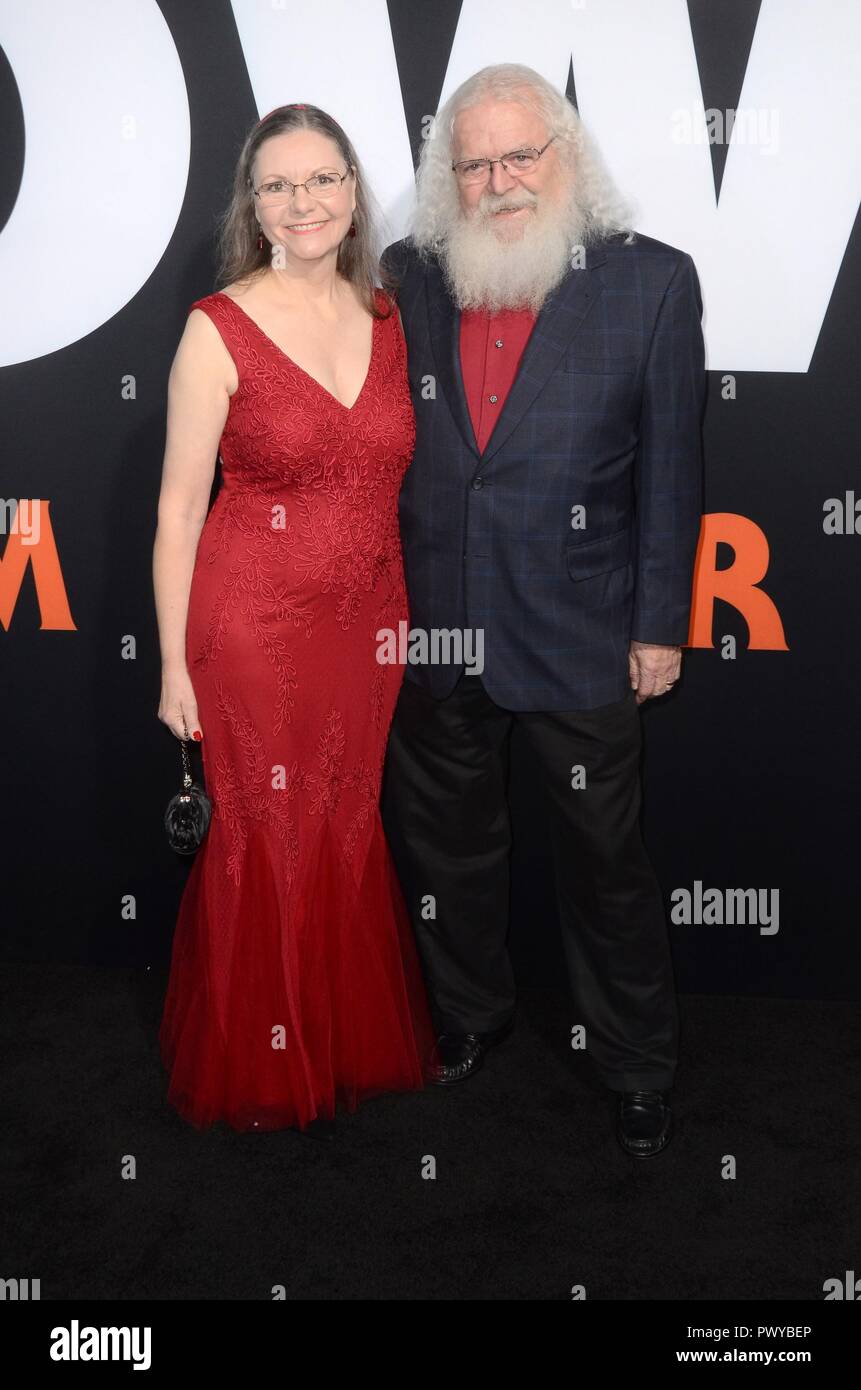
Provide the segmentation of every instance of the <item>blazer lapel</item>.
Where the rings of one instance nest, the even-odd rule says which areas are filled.
[[[542,305],[520,361],[517,374],[484,452],[480,453],[473,429],[462,378],[459,343],[461,315],[449,293],[442,270],[435,258],[428,263],[425,282],[430,336],[437,367],[438,394],[443,395],[467,446],[476,459],[485,464],[507,440],[549,378],[586,316],[603,293],[603,282],[594,272],[606,259],[606,254],[597,247],[586,249],[586,269],[571,270]]]
[[[459,351],[460,313],[450,295],[439,262],[434,258],[428,262],[425,278],[425,287],[430,337],[437,370],[437,398],[444,398],[469,449],[478,457],[479,453],[467,405],[461,372]]]

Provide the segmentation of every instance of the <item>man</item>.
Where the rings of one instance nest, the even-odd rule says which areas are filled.
[[[667,693],[679,678],[701,515],[701,422],[705,385],[700,288],[690,255],[631,231],[625,210],[570,102],[535,71],[510,63],[484,69],[462,85],[441,110],[420,160],[412,235],[386,249],[383,265],[397,278],[417,427],[416,451],[401,492],[400,515],[412,630],[453,632],[483,639],[483,665],[408,664],[391,733],[383,801],[386,829],[413,919],[439,1033],[427,1078],[443,1086],[468,1079],[512,1028],[516,994],[506,948],[510,835],[505,789],[507,745],[515,721],[527,739],[551,815],[559,911],[571,986],[590,1056],[615,1098],[616,1134],[627,1153],[647,1158],[664,1148],[671,1134],[670,1096],[677,1060],[677,1011],[663,902],[640,835],[640,703]]]

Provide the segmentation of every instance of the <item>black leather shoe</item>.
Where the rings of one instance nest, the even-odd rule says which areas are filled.
[[[669,1142],[672,1130],[672,1115],[667,1092],[655,1091],[630,1091],[619,1094],[616,1132],[618,1140],[625,1152],[632,1156],[646,1158],[661,1152]]]
[[[444,1033],[439,1036],[430,1059],[425,1068],[425,1078],[430,1084],[449,1085],[469,1079],[482,1065],[486,1052],[506,1039],[513,1032],[514,1023],[512,1019],[499,1029],[484,1033]]]

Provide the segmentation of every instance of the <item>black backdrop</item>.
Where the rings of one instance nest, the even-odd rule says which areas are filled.
[[[2,497],[47,500],[75,630],[44,629],[30,570],[3,621],[3,954],[7,960],[164,965],[187,866],[167,849],[160,817],[179,775],[179,746],[158,720],[159,656],[151,583],[151,555],[164,440],[166,378],[190,302],[212,290],[211,219],[223,204],[241,138],[258,115],[232,11],[226,0],[162,0],[161,7],[181,62],[191,111],[192,157],[185,201],[169,248],[137,294],[107,323],[68,347],[2,370]],[[671,925],[679,988],[692,992],[857,998],[858,967],[859,618],[858,535],[827,536],[822,525],[824,500],[861,487],[857,458],[856,315],[861,248],[855,223],[808,373],[737,372],[737,400],[722,399],[720,373],[711,371],[705,428],[706,512],[742,514],[762,529],[771,546],[766,588],[781,616],[788,650],[749,650],[745,620],[729,603],[715,603],[710,645],[686,652],[682,682],[670,699],[645,706],[645,833],[668,901],[678,887],[779,889],[780,931],[763,936],[755,925]],[[515,833],[512,945],[519,982],[554,985],[562,976],[541,802],[523,748],[514,740],[511,790]],[[411,145],[418,150],[423,117],[437,107],[460,8],[459,0],[390,0],[388,9]],[[757,3],[689,4],[689,15],[705,105],[735,107],[759,10]],[[0,180],[0,233],[14,206],[24,170],[27,123],[10,63],[0,64],[0,105],[5,151]],[[119,398],[119,372],[135,373],[138,393],[133,406]],[[577,58],[560,62],[560,76],[576,101]],[[712,150],[717,198],[726,148]],[[737,659],[722,659],[724,634],[737,637]],[[282,100],[315,100],[313,81]],[[123,660],[122,643],[134,636],[136,658]],[[719,565],[733,557],[722,545]]]

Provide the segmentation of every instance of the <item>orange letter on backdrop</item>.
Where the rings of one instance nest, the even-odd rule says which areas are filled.
[[[0,562],[0,620],[5,630],[9,629],[27,565],[31,563],[41,616],[41,630],[77,630],[71,616],[60,564],[49,516],[49,502],[42,499],[33,499],[30,503],[31,511],[38,508],[40,521],[39,538],[34,544],[26,544],[26,538],[19,533],[14,525],[7,539],[4,553]]]
[[[772,599],[757,586],[767,572],[769,557],[768,541],[762,530],[748,518],[735,513],[712,513],[703,516],[694,574],[692,611],[688,643],[690,647],[713,647],[714,599],[720,599],[736,608],[745,619],[749,632],[748,650],[788,650],[779,613]],[[718,542],[729,544],[735,553],[732,565],[718,570],[716,563]]]

